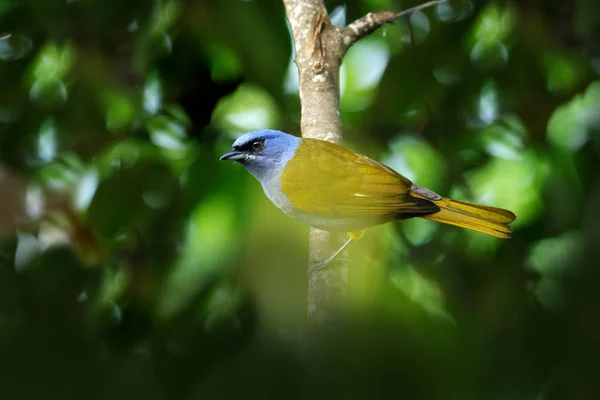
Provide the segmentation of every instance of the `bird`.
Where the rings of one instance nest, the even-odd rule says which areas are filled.
[[[352,242],[360,238],[365,229],[385,223],[417,217],[476,231],[499,238],[506,239],[511,237],[512,230],[508,224],[516,219],[515,214],[505,209],[455,200],[441,196],[433,191],[414,183],[393,169],[366,156],[334,143],[322,140],[294,136],[278,130],[255,130],[236,138],[231,149],[219,158],[237,162],[257,179],[266,195],[277,208],[290,217],[314,228],[335,232],[348,232],[349,239],[332,256],[315,264],[312,269],[321,269],[331,262]]]

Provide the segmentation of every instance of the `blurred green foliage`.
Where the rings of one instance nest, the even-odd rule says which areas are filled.
[[[129,0],[0,0],[0,399],[109,399],[276,398],[550,399],[600,399],[596,368],[600,360],[600,321],[598,317],[600,269],[600,7],[598,2],[452,0],[389,24],[351,48],[344,62],[341,75],[341,107],[347,146],[381,160],[422,185],[457,198],[508,208],[517,214],[514,237],[507,242],[419,219],[373,228],[352,249],[348,311],[327,332],[305,331],[307,228],[285,217],[270,204],[256,182],[239,165],[219,164],[218,157],[240,133],[259,128],[276,128],[298,135],[299,116],[298,82],[282,3],[269,0]],[[344,24],[374,9],[411,7],[415,1],[367,0],[349,2],[327,1],[334,23]],[[301,345],[302,331],[312,345]]]

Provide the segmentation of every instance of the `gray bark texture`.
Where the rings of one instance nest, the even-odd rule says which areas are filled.
[[[295,50],[295,61],[299,74],[299,90],[302,111],[301,118],[301,131],[303,137],[325,140],[342,144],[342,124],[339,105],[339,71],[342,58],[345,52],[339,29],[331,24],[322,0],[284,0],[287,16],[292,32]],[[346,296],[348,277],[348,261],[341,257],[325,268],[309,274],[308,297],[308,324],[323,325],[337,314],[335,310]],[[317,262],[328,258],[343,242],[345,236],[311,228],[309,235],[309,268]]]
[[[291,28],[295,50],[295,61],[299,74],[299,92],[301,103],[301,131],[303,137],[325,140],[342,144],[342,125],[339,101],[339,72],[343,57],[351,45],[361,38],[369,34],[385,23],[415,11],[441,2],[446,0],[432,1],[399,13],[386,10],[372,12],[343,27],[336,27],[331,23],[323,0],[283,0],[288,20]],[[342,255],[325,268],[309,274],[308,299],[308,321],[310,325],[322,326],[336,316],[338,307],[343,305],[343,301],[347,294],[348,268],[349,260]],[[344,243],[346,236],[310,228],[309,238],[309,268],[319,261],[326,259]]]

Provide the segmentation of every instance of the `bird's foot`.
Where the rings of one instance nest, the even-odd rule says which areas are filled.
[[[334,259],[342,263],[347,263],[351,260],[349,258],[341,257],[334,257],[332,256],[327,259],[323,260],[314,260],[311,262],[311,266],[307,271],[307,276],[310,277],[315,273],[321,271],[326,268],[331,264]]]
[[[335,259],[340,259],[339,257],[347,246],[354,240],[358,239],[362,235],[362,231],[355,233],[353,232],[349,233],[349,238],[333,255],[328,258],[324,260],[313,260],[314,264],[307,270],[307,274],[310,278],[314,272],[318,271],[323,269]]]

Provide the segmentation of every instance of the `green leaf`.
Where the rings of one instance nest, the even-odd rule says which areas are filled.
[[[168,318],[176,313],[190,301],[194,295],[202,291],[209,280],[226,260],[230,258],[236,242],[236,237],[234,233],[236,229],[235,210],[230,197],[214,194],[202,201],[194,211],[189,221],[186,239],[182,255],[169,275],[158,309],[158,314],[161,319]],[[222,306],[222,303],[215,303],[214,307],[218,308]],[[215,297],[215,302],[223,297]]]
[[[390,144],[392,154],[384,163],[411,180],[418,183],[423,186],[435,191],[440,189],[445,175],[444,159],[438,151],[425,141],[411,136],[400,136]]]
[[[258,86],[246,84],[243,84],[232,94],[221,99],[217,104],[213,112],[212,121],[216,126],[224,130],[233,134],[244,133],[255,129],[277,128],[279,116],[278,108],[274,100],[265,90]]]
[[[553,145],[573,151],[576,151],[586,144],[589,138],[590,131],[596,128],[600,122],[600,116],[598,112],[600,108],[600,81],[594,81],[588,87],[584,93],[576,95],[570,102],[558,107],[553,113],[548,123],[547,132],[548,139]]]

